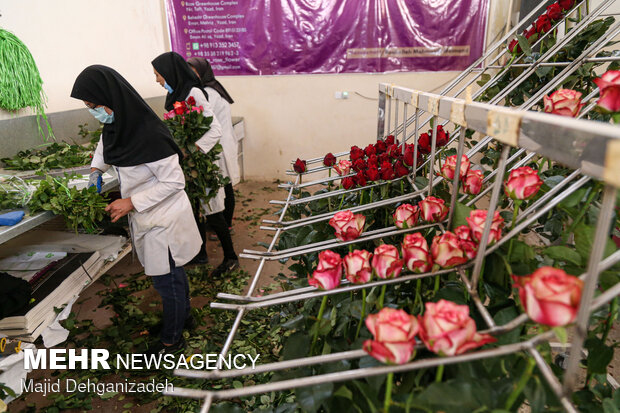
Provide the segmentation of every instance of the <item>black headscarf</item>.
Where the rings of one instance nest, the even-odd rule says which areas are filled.
[[[202,91],[208,101],[208,95],[204,91],[197,76],[189,66],[182,56],[175,52],[167,52],[160,55],[151,62],[155,69],[165,80],[168,85],[173,88],[173,93],[168,93],[166,97],[165,106],[166,110],[172,110],[175,102],[186,100],[192,88],[196,87]]]
[[[170,156],[176,153],[182,159],[182,153],[174,141],[169,130],[131,85],[117,72],[113,69],[102,65],[92,65],[83,70],[76,79],[70,97],[87,101],[97,105],[103,105],[113,110],[114,114],[114,122],[104,125],[102,134],[103,140],[103,154],[106,164],[117,166],[133,166],[156,161]]]
[[[233,99],[220,82],[215,79],[213,71],[210,64],[206,59],[199,57],[193,57],[187,60],[187,62],[189,65],[196,69],[200,77],[202,87],[210,87],[214,89],[226,100],[231,104],[234,103]]]

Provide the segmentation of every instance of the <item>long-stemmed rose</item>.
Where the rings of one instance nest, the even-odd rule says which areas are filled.
[[[441,356],[452,356],[461,354],[467,351],[496,341],[495,337],[485,334],[477,333],[475,321],[469,315],[469,307],[466,305],[459,305],[446,300],[442,299],[435,303],[429,302],[425,304],[426,310],[423,316],[419,316],[420,331],[419,334],[421,339],[429,350]]]
[[[470,212],[470,216],[465,218],[468,224],[472,234],[473,238],[476,242],[480,243],[484,229],[484,227],[488,211],[486,210],[474,210]],[[501,238],[502,230],[504,222],[498,211],[495,211],[493,217],[487,245],[493,244]]]
[[[327,154],[326,154],[323,161],[324,166],[329,167],[331,167],[335,165],[336,163],[336,158],[331,152]]]
[[[401,204],[396,210],[393,215],[393,218],[395,226],[402,229],[414,227],[418,219],[420,213],[418,207],[410,204]]]
[[[437,198],[433,196],[427,196],[424,200],[420,201],[418,205],[420,209],[422,219],[427,222],[431,223],[443,221],[446,217],[448,213],[448,209],[445,205],[445,201],[441,199]]]
[[[369,282],[372,277],[372,268],[370,262],[372,255],[370,252],[363,250],[354,250],[343,258],[343,263],[346,279],[355,284],[363,284]],[[360,322],[356,331],[355,338],[357,339],[366,310],[366,289],[362,289],[362,305]]]
[[[576,318],[581,298],[583,283],[579,278],[568,274],[560,269],[549,267],[541,267],[529,276],[513,276],[514,284],[518,289],[520,301],[529,317],[535,322],[550,326],[564,326],[573,322]]]
[[[559,89],[551,94],[550,96],[544,96],[544,110],[545,112],[563,116],[576,117],[578,116],[581,109],[584,105],[581,101],[581,93],[571,89]]]
[[[353,214],[350,210],[337,212],[329,221],[329,225],[335,229],[335,237],[341,241],[349,241],[358,238],[363,231],[365,223],[365,216],[361,214]]]
[[[422,273],[430,271],[433,264],[428,244],[425,238],[419,233],[413,233],[405,236],[401,246],[404,263],[409,270],[415,273]]]
[[[419,326],[416,318],[399,309],[384,308],[377,314],[368,316],[365,320],[367,327],[373,336],[374,340],[366,340],[363,344],[363,348],[369,355],[383,363],[392,364],[403,364],[414,358],[416,341],[415,337],[419,331]],[[387,379],[383,412],[389,412],[393,381],[393,373],[389,373]]]
[[[395,246],[387,244],[383,244],[375,248],[371,264],[373,270],[373,274],[382,279],[386,279],[397,278],[401,273],[403,265],[403,260],[400,258],[398,249]],[[386,290],[386,285],[383,285],[378,304],[378,308],[383,308],[383,304]]]
[[[311,276],[309,274],[308,281],[309,285],[314,286],[320,289],[327,290],[333,289],[339,286],[342,274],[342,259],[338,254],[329,250],[326,250],[319,253],[319,262],[316,269]],[[327,304],[327,295],[324,295],[320,307],[317,317],[317,327],[314,334],[310,349],[310,353],[312,354],[314,346],[318,338],[319,327]]]
[[[445,233],[434,237],[431,246],[431,255],[435,267],[446,268],[450,268],[465,263],[468,259],[460,245],[459,240],[455,234],[447,230]]]

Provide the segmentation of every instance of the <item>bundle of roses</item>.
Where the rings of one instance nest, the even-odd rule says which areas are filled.
[[[522,32],[522,36],[527,40],[530,45],[535,43],[538,38],[543,34],[548,32],[552,29],[552,24],[562,19],[568,11],[572,9],[575,4],[575,0],[559,0],[548,6],[545,13],[541,15],[533,22],[531,27]],[[518,43],[518,39],[513,39],[507,46],[509,51],[515,55],[522,53],[522,49]]]
[[[195,211],[200,211],[217,193],[219,188],[225,186],[230,179],[222,177],[217,161],[223,148],[218,142],[206,155],[197,149],[195,144],[210,128],[212,117],[204,117],[202,106],[195,106],[196,102],[194,98],[190,96],[187,100],[174,103],[174,109],[164,114],[164,122],[169,128],[176,143],[184,154],[181,164],[186,180],[186,191]],[[209,215],[212,211],[204,211],[204,215]]]

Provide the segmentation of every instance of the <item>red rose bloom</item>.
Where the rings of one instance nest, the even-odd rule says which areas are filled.
[[[355,187],[355,182],[353,178],[354,177],[345,177],[347,178],[343,178],[341,183],[343,187],[343,188],[347,190]]]
[[[394,170],[396,177],[401,177],[405,176],[409,174],[409,169],[403,165],[402,161],[397,161],[394,166]]]
[[[394,135],[389,135],[385,138],[385,142],[387,146],[393,145],[395,143],[395,139]]]
[[[445,131],[441,125],[440,124],[437,128],[436,145],[437,147],[441,147],[445,146],[448,142],[450,137],[449,133]]]
[[[386,162],[387,162],[391,164],[391,159],[388,153],[384,153],[379,156],[378,161],[381,165],[382,164]]]
[[[532,39],[531,40],[529,39],[533,37],[531,36],[537,35],[536,27],[535,22],[530,29],[529,29],[523,33],[523,36],[531,43],[535,42],[537,38],[537,36],[536,36]]]
[[[330,167],[336,164],[336,158],[332,153],[328,153],[324,158],[323,163],[325,166]]]
[[[193,106],[195,106],[196,102],[194,98],[195,97],[190,96],[187,100],[187,104]]]
[[[173,105],[175,113],[179,115],[181,115],[185,113],[186,111],[186,106],[185,102],[175,102]]]
[[[365,175],[368,181],[376,181],[380,178],[380,174],[378,169],[375,167],[370,167],[365,171]]]
[[[559,5],[564,11],[569,10],[574,6],[575,2],[575,0],[559,0],[558,3]]]
[[[508,49],[511,53],[515,53],[515,49],[516,51],[516,53],[522,53],[522,50],[519,44],[517,39],[513,39],[509,44]]]
[[[547,8],[547,14],[550,20],[555,21],[560,20],[563,16],[563,12],[559,4],[555,3],[550,5]]]
[[[536,31],[538,33],[544,33],[550,31],[552,26],[551,21],[548,15],[544,14],[540,16],[539,17],[535,23]]]
[[[364,155],[365,157],[364,151],[357,146],[352,146],[350,150],[350,158],[353,163],[356,159],[364,158]]]
[[[360,170],[354,178],[355,181],[358,186],[362,187],[366,186],[367,182],[366,178],[364,174],[364,170]]]
[[[376,150],[374,145],[370,144],[364,149],[364,151],[367,157],[369,157],[376,154]]]
[[[387,148],[387,146],[385,142],[381,140],[378,140],[376,144],[373,146],[375,146],[376,154],[381,154],[385,152]]]
[[[388,167],[382,167],[381,170],[381,178],[384,180],[391,180],[395,178],[395,173],[391,165]]]
[[[394,144],[389,146],[388,149],[389,156],[393,158],[397,158],[402,155],[401,151],[401,147],[397,145]]]
[[[293,169],[294,167],[295,172],[299,173],[300,174],[306,171],[306,161],[298,158],[294,164]]]
[[[352,169],[357,172],[365,170],[367,166],[366,161],[363,159],[357,159],[353,164]]]
[[[423,133],[419,135],[418,144],[418,151],[423,154],[429,154],[431,151],[431,141],[430,137],[428,133]]]
[[[368,157],[367,162],[368,167],[374,167],[378,169],[379,160],[377,156],[378,155],[372,155]]]

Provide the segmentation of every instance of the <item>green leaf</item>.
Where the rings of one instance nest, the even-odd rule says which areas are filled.
[[[604,413],[620,413],[620,409],[615,405],[613,400],[609,398],[605,398],[607,399],[604,399],[602,404]]]
[[[297,399],[297,401],[304,411],[311,413],[317,412],[322,403],[332,396],[333,388],[333,383],[323,383],[317,385],[294,389]]]
[[[512,254],[510,258],[510,262],[526,262],[534,259],[536,255],[533,250],[531,246],[521,241],[513,240],[513,247]]]
[[[614,352],[613,347],[607,346],[599,338],[590,338],[586,340],[585,345],[588,350],[587,364],[588,372],[596,374],[605,374],[607,371],[607,367],[613,358]]]
[[[526,56],[530,56],[532,55],[532,51],[529,43],[527,39],[522,35],[517,35],[517,37],[518,43],[522,50],[526,55]]]
[[[553,246],[546,248],[543,252],[543,254],[555,260],[566,262],[569,262],[576,265],[582,265],[582,260],[581,256],[575,249],[564,246]]]
[[[298,358],[306,356],[308,354],[310,342],[309,336],[303,332],[298,332],[291,335],[286,342],[284,346],[283,353],[284,360],[289,360]]]
[[[347,399],[352,400],[353,396],[353,393],[347,387],[343,385],[335,392],[334,392],[333,396],[335,396],[342,397]]]
[[[475,208],[469,207],[464,204],[457,202],[455,208],[453,217],[452,228],[453,229],[461,225],[467,225],[467,222],[465,218],[470,216],[470,212]]]
[[[577,205],[583,198],[588,190],[588,188],[581,188],[570,195],[559,204],[565,208],[571,208]]]

